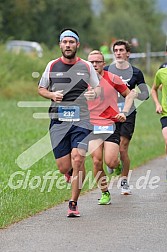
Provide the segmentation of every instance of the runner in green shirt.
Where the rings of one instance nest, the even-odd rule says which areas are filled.
[[[151,90],[151,94],[156,107],[156,112],[159,114],[161,114],[161,118],[160,120],[162,127],[162,134],[165,142],[166,158],[167,161],[167,68],[161,68],[156,72],[153,85]],[[162,95],[161,102],[159,100],[158,93],[159,87],[162,91]]]

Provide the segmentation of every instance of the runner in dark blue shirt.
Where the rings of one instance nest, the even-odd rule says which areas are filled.
[[[137,99],[143,101],[148,99],[149,95],[148,88],[145,82],[143,74],[137,67],[131,66],[128,60],[130,55],[130,46],[128,42],[123,40],[117,40],[113,45],[113,51],[116,61],[109,65],[104,68],[104,69],[119,76],[128,87],[131,90],[136,88],[134,87],[138,87],[139,91]],[[121,123],[120,131],[121,139],[120,144],[120,148],[121,170],[121,194],[127,195],[131,193],[127,180],[128,175],[130,167],[130,159],[128,153],[129,144],[133,134],[135,126],[136,114],[136,108],[134,104],[128,114],[125,122]],[[121,112],[124,105],[124,98],[118,94],[119,96],[118,101],[118,105]],[[108,166],[108,170],[111,174],[112,171]]]

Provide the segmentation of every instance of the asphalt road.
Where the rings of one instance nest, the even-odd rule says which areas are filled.
[[[131,196],[126,196],[120,195],[120,189],[117,188],[118,181],[111,182],[110,190],[112,197],[112,204],[107,206],[99,206],[96,201],[101,195],[99,189],[94,190],[80,197],[78,203],[81,214],[80,218],[66,218],[67,206],[67,202],[11,226],[6,229],[0,230],[0,251],[5,252],[88,252],[100,251],[109,252],[129,252],[133,251],[148,252],[167,252],[167,161],[163,158],[159,158],[148,163],[136,169],[131,173],[130,184],[133,187]]]

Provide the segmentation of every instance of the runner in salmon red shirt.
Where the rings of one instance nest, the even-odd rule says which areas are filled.
[[[119,152],[120,134],[120,123],[125,121],[132,104],[135,97],[137,97],[137,92],[134,90],[130,91],[129,89],[118,76],[111,73],[103,70],[105,63],[103,54],[97,50],[93,50],[88,56],[88,61],[92,63],[95,69],[99,76],[101,89],[101,95],[93,101],[88,101],[88,107],[90,111],[90,120],[94,127],[93,133],[90,139],[89,146],[89,151],[91,154],[93,161],[93,167],[94,175],[99,187],[102,191],[102,195],[98,203],[100,205],[106,205],[111,203],[111,199],[105,172],[103,168],[103,157],[105,164],[114,169],[118,166],[119,162],[118,156]],[[119,109],[117,104],[118,92],[125,97],[125,104],[122,112],[120,114]]]

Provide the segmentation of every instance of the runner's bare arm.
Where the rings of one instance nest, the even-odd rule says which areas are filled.
[[[155,86],[157,85],[153,84],[151,91],[151,94],[156,107],[156,113],[157,113],[161,114],[162,112],[162,107],[159,101],[158,96],[158,88],[160,88]]]
[[[51,92],[47,89],[39,86],[38,89],[38,91],[39,95],[40,95],[45,98],[47,99],[51,99],[56,102],[61,102],[63,98],[63,90],[60,90],[55,92]]]

